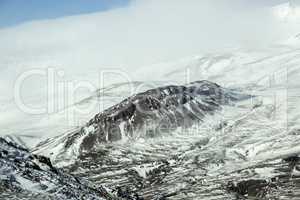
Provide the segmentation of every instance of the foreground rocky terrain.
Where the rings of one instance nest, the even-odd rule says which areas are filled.
[[[11,142],[8,142],[2,138],[0,138],[0,183],[1,199],[96,199],[116,199],[101,186],[96,186],[91,184],[86,181],[67,174],[56,168],[52,164],[49,158],[43,156],[31,154],[28,149],[25,149]]]

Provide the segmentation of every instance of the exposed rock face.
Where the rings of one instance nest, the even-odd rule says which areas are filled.
[[[88,122],[87,127],[92,127],[93,133],[84,139],[82,143],[82,148],[87,149],[91,148],[96,143],[119,140],[123,137],[129,137],[150,136],[166,131],[171,131],[178,127],[188,127],[192,125],[194,121],[200,121],[207,114],[211,114],[222,105],[227,104],[232,101],[238,99],[231,93],[227,92],[218,85],[207,81],[200,81],[192,83],[187,86],[168,86],[150,90],[135,95],[126,99],[120,103],[98,114]]]
[[[251,197],[262,198],[266,196],[270,192],[272,188],[276,188],[275,184],[273,184],[265,180],[254,179],[250,179],[250,180],[241,181],[236,184],[235,184],[231,182],[228,184],[228,188],[227,188],[230,192],[234,192],[238,195],[246,197]]]
[[[291,156],[280,160],[274,161],[260,165],[251,167],[251,169],[242,170],[239,174],[244,174],[249,173],[246,171],[262,169],[272,169],[274,176],[267,179],[248,179],[236,182],[236,183],[230,181],[227,186],[227,190],[230,192],[234,192],[238,197],[247,198],[272,199],[278,199],[278,195],[283,199],[299,199],[300,193],[300,158],[297,156]]]
[[[217,110],[221,109],[221,105],[228,105],[235,101],[251,97],[250,96],[241,94],[237,91],[226,89],[214,83],[207,81],[197,81],[184,86],[167,86],[149,90],[132,96],[98,114],[92,119],[85,126],[78,130],[64,136],[49,140],[37,147],[38,151],[43,151],[43,149],[54,149],[48,154],[63,154],[68,156],[84,151],[88,151],[99,144],[113,141],[117,141],[126,138],[153,137],[166,132],[170,132],[179,127],[186,128],[191,126],[196,122],[201,122],[206,115],[212,114]]]
[[[8,199],[32,199],[34,198],[53,199],[114,199],[103,187],[96,187],[87,182],[70,175],[66,174],[51,165],[49,158],[42,156],[31,154],[28,150],[17,145],[2,138],[0,138],[0,184],[1,198]]]

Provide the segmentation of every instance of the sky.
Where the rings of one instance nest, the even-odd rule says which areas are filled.
[[[73,15],[84,14],[94,12],[98,12],[116,8],[125,6],[129,6],[129,0],[70,0],[0,0],[0,28],[17,25],[21,23],[34,20],[49,19]],[[243,0],[243,4],[246,6],[268,6],[277,4],[285,0]]]
[[[72,0],[0,0],[0,28],[3,27],[13,26],[25,22],[35,20],[46,19],[50,19],[67,16],[74,15],[89,13],[94,12],[98,12],[107,10],[128,5],[129,0]]]

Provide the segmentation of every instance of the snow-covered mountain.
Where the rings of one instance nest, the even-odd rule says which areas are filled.
[[[233,198],[230,191],[243,195],[254,195],[252,191],[258,189],[261,194],[268,193],[270,198],[282,195],[289,199],[297,199],[298,191],[298,185],[292,186],[290,181],[297,181],[297,156],[300,152],[299,123],[300,110],[298,109],[299,101],[300,54],[298,36],[294,36],[286,42],[261,50],[230,49],[226,52],[205,54],[168,63],[164,63],[141,68],[133,74],[135,82],[114,84],[100,89],[78,102],[63,109],[57,113],[49,115],[39,116],[35,119],[27,119],[21,120],[24,124],[19,124],[9,127],[16,134],[11,134],[5,139],[17,142],[25,146],[33,146],[40,143],[35,152],[52,158],[54,166],[65,166],[65,170],[79,177],[88,178],[94,183],[103,185],[125,196],[129,193],[147,198],[162,198],[168,195],[170,199],[220,198]],[[170,85],[180,85],[199,80],[207,80],[217,83],[225,88],[256,96],[248,101],[242,101],[233,106],[221,105],[222,110],[217,109],[214,114],[205,115],[200,126],[197,122],[185,130],[176,129],[172,133],[160,135],[153,137],[145,137],[102,143],[93,139],[96,148],[78,153],[83,139],[94,131],[94,127],[90,127],[89,121],[96,114],[103,111],[112,106],[118,111],[120,102],[124,99],[133,95],[132,90],[142,92],[158,87],[162,87]],[[78,126],[70,125],[69,120],[64,114],[73,112],[78,105],[85,106],[94,105],[95,109],[91,109],[88,113],[75,112],[73,116],[75,121],[79,121]],[[77,135],[80,131],[84,131],[72,141],[67,137]],[[155,68],[155,76],[143,76],[152,73]],[[71,141],[69,148],[65,148],[67,141]],[[274,185],[281,190],[274,193]],[[290,189],[292,194],[286,194],[286,188]],[[106,111],[108,116],[112,113]],[[294,177],[289,179],[281,177]],[[160,119],[164,119],[163,114]]]
[[[43,141],[34,151],[51,157],[54,165],[59,166],[65,166],[65,170],[79,177],[86,178],[96,184],[100,184],[125,196],[129,193],[148,199],[169,197],[171,199],[193,199],[197,198],[206,199],[232,199],[236,193],[242,196],[257,195],[274,198],[280,195],[285,199],[297,199],[299,194],[299,188],[297,184],[291,185],[298,180],[298,156],[300,152],[299,123],[300,111],[297,106],[300,102],[299,94],[300,60],[300,49],[295,36],[288,41],[262,50],[253,50],[231,49],[226,52],[205,54],[172,62],[141,68],[134,73],[134,83],[118,83],[98,90],[78,103],[64,108],[61,112],[50,115],[39,116],[32,126],[24,119],[25,128],[17,125],[13,126],[15,135],[6,138],[30,146],[24,136],[28,136],[36,144]],[[235,106],[222,105],[220,110],[216,110],[213,115],[209,114],[204,116],[200,125],[196,123],[185,130],[176,129],[169,134],[164,134],[153,137],[143,137],[103,143],[92,137],[95,148],[78,153],[80,145],[85,137],[94,132],[94,123],[88,123],[93,116],[102,111],[107,114],[99,118],[100,122],[114,112],[104,111],[111,106],[119,113],[122,100],[133,95],[131,86],[140,89],[135,91],[143,92],[153,88],[171,85],[180,85],[199,80],[208,80],[230,89],[254,96],[251,100],[238,102]],[[74,117],[83,123],[77,127],[70,126],[68,117],[64,116],[65,111],[73,110],[75,105],[88,106],[92,104],[97,105],[88,113],[75,113]],[[67,137],[77,135],[82,132],[73,141]],[[155,68],[155,76],[142,76],[153,72]],[[53,159],[58,155],[61,159]],[[64,149],[68,142],[69,148]],[[166,119],[162,115],[159,119]]]
[[[125,81],[117,78],[91,93],[82,93],[78,99],[49,114],[29,115],[16,110],[14,102],[6,99],[0,106],[1,115],[0,162],[0,197],[8,198],[33,197],[41,198],[106,199],[220,199],[289,199],[298,200],[300,196],[300,108],[300,35],[293,30],[288,38],[267,47],[257,48],[230,48],[163,63],[149,65],[126,71],[132,81]],[[288,24],[295,24],[300,17],[299,1],[291,1],[271,9],[272,14],[278,21]],[[96,71],[88,69],[82,75],[95,82]],[[29,100],[33,104],[39,101],[40,93],[34,91]],[[5,67],[4,76],[12,70]],[[91,108],[82,112],[79,108]]]
[[[97,148],[103,144],[121,140],[125,142],[134,139],[154,137],[164,134],[172,132],[179,128],[186,129],[197,123],[202,122],[205,116],[211,115],[223,106],[232,104],[237,101],[240,101],[251,98],[251,95],[242,94],[238,91],[230,90],[223,88],[216,84],[206,81],[197,81],[184,86],[177,86],[173,85],[156,88],[140,93],[134,95],[107,109],[102,112],[97,114],[84,126],[72,132],[42,143],[36,147],[35,153],[48,155],[56,162],[65,162],[69,161],[74,162],[82,153],[91,151]]]

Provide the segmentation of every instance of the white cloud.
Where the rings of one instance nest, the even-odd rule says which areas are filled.
[[[83,79],[94,75],[95,70],[106,68],[122,68],[126,71],[133,71],[138,67],[145,65],[177,59],[182,57],[194,55],[209,51],[218,51],[227,47],[242,46],[259,48],[292,35],[297,31],[290,25],[277,20],[269,9],[252,7],[246,7],[242,0],[152,0],[143,0],[133,2],[127,7],[99,13],[32,22],[11,28],[0,30],[0,51],[1,93],[6,90],[10,92],[17,75],[26,69],[52,66],[66,70],[66,75],[76,75]]]

